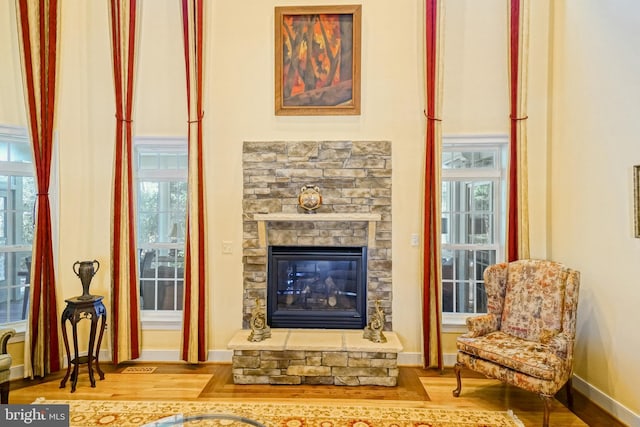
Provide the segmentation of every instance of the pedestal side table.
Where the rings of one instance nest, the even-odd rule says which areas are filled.
[[[75,391],[78,378],[79,365],[83,364],[87,364],[91,387],[95,387],[95,381],[93,369],[93,363],[95,360],[95,368],[99,375],[101,381],[104,379],[104,372],[100,369],[99,362],[99,355],[100,347],[106,325],[107,315],[106,309],[102,301],[104,297],[96,295],[92,295],[84,297],[75,297],[65,300],[66,306],[61,317],[61,325],[63,338],[68,362],[67,365],[67,371],[60,384],[60,388],[64,388],[68,379],[71,375],[71,393]],[[77,325],[83,319],[87,319],[91,321],[91,325],[89,339],[87,356],[79,356],[78,342]],[[74,358],[71,359],[67,332],[66,321],[71,322],[74,353]],[[96,334],[99,319],[101,321],[100,330],[96,343]],[[73,364],[73,370],[70,368]]]

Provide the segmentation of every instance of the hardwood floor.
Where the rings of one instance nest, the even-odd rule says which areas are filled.
[[[135,363],[137,364],[101,365],[106,375],[103,381],[97,380],[96,388],[91,388],[85,366],[81,369],[76,391],[71,394],[69,382],[64,389],[58,388],[64,372],[55,374],[45,379],[12,381],[9,402],[26,404],[34,401],[39,397],[56,400],[177,400],[291,400],[302,399],[318,401],[338,401],[355,403],[359,400],[375,400],[384,405],[411,406],[420,406],[432,408],[462,408],[507,411],[511,409],[526,426],[541,426],[543,406],[542,401],[534,394],[479,376],[471,371],[463,371],[461,396],[455,399],[451,393],[455,386],[455,377],[452,370],[448,369],[442,372],[414,367],[401,367],[397,387],[360,386],[356,387],[340,386],[233,385],[231,364],[212,364],[190,365],[179,363]],[[621,423],[599,408],[579,393],[574,391],[574,414],[564,404],[564,390],[553,403],[550,421],[551,426],[593,426],[624,427]],[[122,373],[127,366],[157,367],[152,373]]]

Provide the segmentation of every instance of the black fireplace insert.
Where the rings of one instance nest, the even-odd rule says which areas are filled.
[[[270,326],[276,328],[363,329],[366,323],[366,247],[337,247],[271,246],[268,253],[267,320]]]

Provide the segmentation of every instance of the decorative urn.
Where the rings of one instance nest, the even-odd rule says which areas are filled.
[[[318,186],[312,186],[308,185],[302,187],[300,191],[298,199],[299,205],[304,210],[308,213],[314,213],[315,210],[321,206],[322,202],[322,197]]]
[[[89,291],[90,284],[93,277],[99,269],[100,265],[96,259],[92,261],[76,261],[73,265],[73,270],[76,275],[80,278],[82,284],[83,292],[79,299],[82,300],[89,300],[93,298]]]

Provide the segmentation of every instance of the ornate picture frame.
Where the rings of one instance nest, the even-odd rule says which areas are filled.
[[[336,6],[311,6],[275,7],[275,115],[360,115],[361,13],[362,5],[340,5]]]

